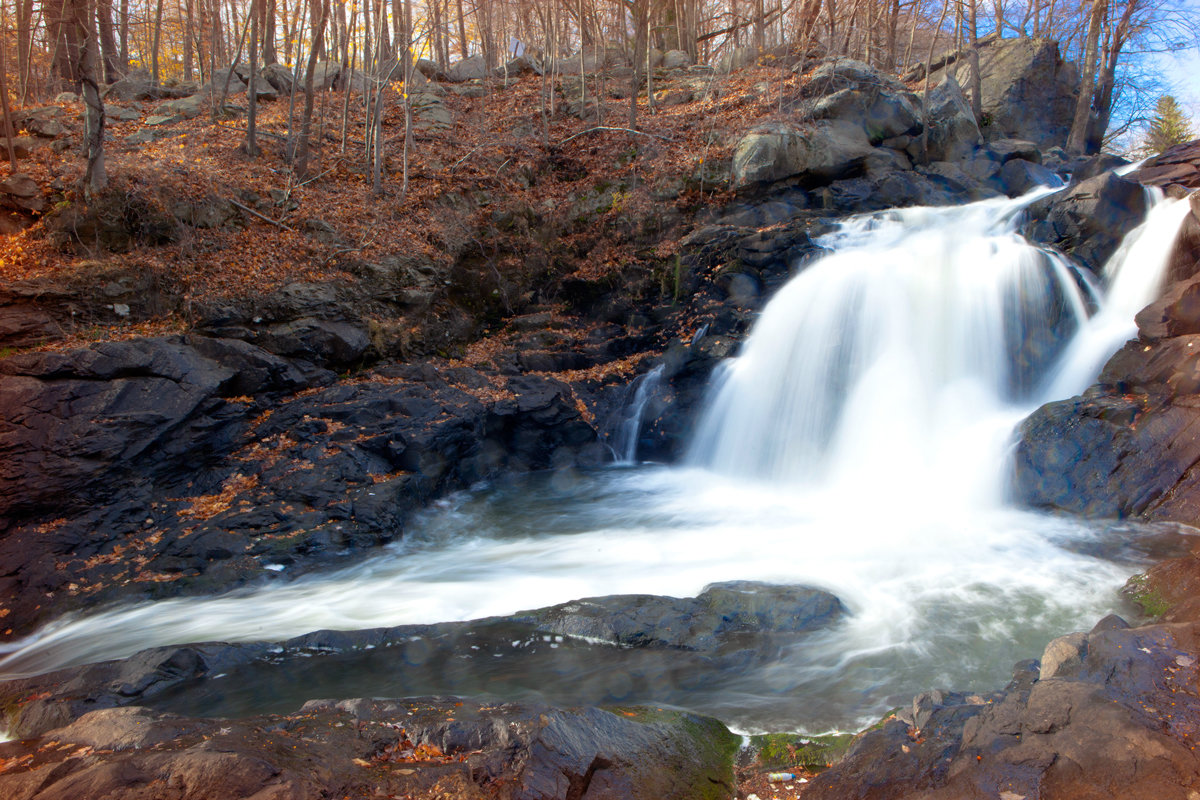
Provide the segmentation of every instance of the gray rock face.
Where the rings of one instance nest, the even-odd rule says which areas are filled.
[[[663,55],[662,68],[667,69],[683,69],[692,66],[693,62],[690,56],[686,51],[678,50],[669,50]]]
[[[736,47],[726,51],[721,55],[713,66],[716,72],[720,74],[728,74],[752,66],[756,61],[759,53],[752,47]]]
[[[960,161],[969,158],[982,143],[982,137],[969,104],[963,95],[961,88],[953,76],[947,75],[930,93],[928,100],[929,108],[929,121],[928,148],[930,161]]]
[[[733,158],[732,179],[735,189],[795,177],[817,184],[848,174],[857,169],[873,151],[861,126],[844,120],[823,120],[812,124],[798,125],[777,124],[761,128],[748,134],[739,141]]]
[[[450,64],[446,72],[446,79],[451,82],[462,82],[475,79],[489,78],[490,72],[482,55],[476,55]]]
[[[88,350],[18,356],[0,362],[0,408],[14,410],[0,422],[0,477],[11,490],[0,499],[0,514],[12,512],[21,505],[35,506],[81,492],[120,462],[133,460],[156,446],[181,445],[187,438],[187,422],[202,417],[206,405],[220,397],[305,386],[308,382],[291,365],[255,347],[239,342],[187,336],[99,344]],[[190,436],[205,436],[205,425]]]
[[[919,132],[921,128],[919,107],[914,97],[905,92],[895,92],[877,87],[862,88],[846,88],[822,97],[813,104],[810,113],[814,119],[837,119],[860,123],[869,141],[876,145],[889,138]]]
[[[988,139],[1008,138],[1028,140],[1043,148],[1064,145],[1071,125],[1079,81],[1078,71],[1073,63],[1061,60],[1057,42],[1042,39],[1016,38],[988,40],[980,49],[980,65],[982,76],[982,111],[986,122],[984,131]],[[932,81],[941,81],[949,72],[956,73],[960,85],[971,86],[969,59],[964,58],[932,74]]]
[[[1029,208],[1030,221],[1025,227],[1025,235],[1034,240],[1051,245],[1073,256],[1089,268],[1098,273],[1126,234],[1140,223],[1147,209],[1144,190],[1139,183],[1107,173],[1083,181],[1064,191],[1038,201]]]

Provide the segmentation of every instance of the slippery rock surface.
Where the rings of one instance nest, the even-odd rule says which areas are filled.
[[[1200,381],[1195,354],[1200,345],[1200,292],[1195,275],[1197,261],[1177,248],[1172,265],[1172,276],[1182,278],[1169,286],[1161,298],[1138,314],[1139,338],[1129,342],[1106,364],[1096,384],[1082,395],[1042,406],[1021,424],[1014,462],[1014,491],[1017,499],[1029,505],[1095,516],[1132,517],[1200,524],[1200,401]],[[1179,242],[1186,251],[1188,226],[1195,226],[1194,210]]]
[[[697,597],[615,596],[588,598],[545,608],[477,620],[352,631],[318,631],[276,643],[210,643],[153,648],[120,660],[94,663],[0,684],[0,702],[7,711],[0,724],[20,736],[38,736],[96,709],[142,705],[190,715],[225,716],[286,712],[307,698],[351,695],[414,696],[432,693],[489,694],[488,686],[523,686],[544,698],[599,704],[627,702],[630,697],[661,699],[672,686],[716,685],[748,667],[775,659],[782,649],[806,645],[812,635],[836,625],[847,612],[839,600],[827,592],[803,586],[734,582],[713,584]]]
[[[289,361],[242,341],[192,336],[105,343],[76,351],[19,356],[0,361],[0,475],[10,489],[0,502],[0,560],[12,633],[34,625],[48,614],[129,594],[168,594],[233,586],[264,573],[265,565],[312,565],[337,553],[385,543],[401,535],[408,517],[435,496],[503,472],[599,463],[607,457],[570,386],[546,376],[479,372],[467,367],[402,366],[327,387],[332,375],[303,361]]]
[[[450,698],[395,700],[312,701],[287,716],[238,720],[207,720],[172,716],[134,707],[96,711],[42,737],[0,745],[0,794],[12,800],[94,799],[116,797],[150,800],[210,800],[214,798],[416,797],[494,798],[530,800],[609,798],[692,800],[733,796],[732,755],[739,741],[717,721],[680,712],[646,709],[607,711],[591,708],[564,710],[536,704],[484,704]]]
[[[1148,208],[1144,188],[1136,181],[1108,173],[1081,180],[1064,191],[1042,199],[1030,206],[1024,232],[1030,239],[1050,245],[1070,255],[1094,272],[1099,273],[1127,233],[1140,224]]]
[[[1109,617],[1088,634],[1076,634],[1051,642],[1040,662],[1021,662],[1006,690],[990,695],[965,695],[936,691],[917,696],[912,705],[859,739],[841,762],[814,779],[804,798],[847,798],[944,800],[974,798],[1069,800],[1109,798],[1189,800],[1200,786],[1200,761],[1194,749],[1200,730],[1200,696],[1197,692],[1197,631],[1192,625],[1161,625],[1130,629],[1120,618]]]

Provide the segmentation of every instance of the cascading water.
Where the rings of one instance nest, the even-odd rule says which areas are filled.
[[[1022,210],[1037,194],[1017,201],[997,200],[951,209],[916,208],[850,220],[820,242],[834,251],[805,270],[781,290],[764,311],[740,357],[725,370],[689,455],[692,463],[734,475],[870,490],[876,498],[928,500],[931,491],[942,501],[980,503],[980,492],[994,492],[1001,463],[996,453],[1011,426],[1013,412],[1027,399],[1030,376],[1044,370],[1054,351],[1086,320],[1086,302],[1070,263],[1059,254],[1032,246],[1014,231]]]
[[[626,410],[627,415],[620,426],[614,453],[619,464],[628,465],[635,463],[639,436],[646,407],[650,400],[661,384],[664,367],[660,364],[636,380],[633,397]]]
[[[1086,291],[1066,260],[1024,241],[1014,230],[1028,198],[943,209],[912,209],[850,220],[822,242],[833,251],[791,281],[768,306],[739,358],[724,370],[685,468],[646,467],[544,476],[451,497],[435,505],[397,547],[350,569],[214,598],[168,600],[58,621],[29,638],[3,647],[2,678],[133,653],[148,646],[206,640],[276,640],[322,628],[349,629],[483,617],[598,595],[634,593],[692,596],[712,581],[751,580],[819,586],[837,594],[852,612],[846,621],[765,663],[730,674],[667,677],[637,673],[636,651],[599,648],[588,652],[589,668],[523,660],[520,652],[468,662],[473,675],[453,683],[409,660],[404,673],[425,676],[402,689],[413,693],[505,691],[560,703],[669,702],[711,713],[742,729],[850,729],[930,686],[982,690],[1006,683],[1011,663],[1038,653],[1048,638],[1085,627],[1118,606],[1116,589],[1160,540],[1135,530],[1007,509],[998,501],[1003,452],[1015,423],[1041,399],[1037,387],[1067,368],[1054,366],[1072,334],[1092,336]],[[393,695],[398,689],[377,676],[396,656],[363,657],[357,672],[345,670],[335,686],[295,686],[292,706],[311,696]],[[1137,257],[1128,253],[1110,266],[1118,286]],[[1171,206],[1162,205],[1147,224],[1170,229]],[[1078,392],[1092,376],[1081,374],[1067,392]],[[239,711],[215,705],[211,714]]]

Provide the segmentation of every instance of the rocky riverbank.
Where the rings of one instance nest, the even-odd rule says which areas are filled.
[[[495,264],[460,247],[449,269],[422,269],[407,261],[357,262],[354,282],[291,282],[254,304],[222,298],[202,302],[184,331],[56,350],[42,348],[75,312],[150,315],[179,303],[123,276],[89,299],[21,284],[0,297],[0,343],[21,350],[0,360],[0,480],[13,489],[0,498],[0,629],[10,639],[71,611],[123,601],[213,592],[330,567],[402,536],[412,515],[438,495],[517,471],[577,469],[607,461],[636,376],[662,365],[662,381],[648,402],[639,453],[666,461],[679,455],[710,374],[735,348],[763,302],[819,248],[813,242],[839,216],[895,206],[1017,195],[1062,171],[1076,176],[1070,189],[1035,206],[1026,232],[1096,271],[1145,209],[1139,179],[1179,193],[1194,184],[1194,153],[1177,151],[1124,180],[1049,147],[1046,131],[1005,115],[1004,130],[980,131],[952,77],[937,86],[926,137],[910,87],[856,63],[840,60],[818,64],[789,103],[787,118],[731,134],[700,179],[719,182],[724,200],[667,220],[678,240],[628,273],[559,269],[540,276],[554,287],[537,296],[534,276],[483,281]],[[171,714],[166,703],[220,695],[224,680],[287,663],[336,664],[337,659],[425,640],[422,660],[436,665],[460,656],[464,641],[584,637],[654,655],[648,665],[695,658],[727,670],[834,622],[845,610],[832,595],[797,588],[750,593],[718,588],[699,598],[602,598],[499,621],[352,633],[320,633],[283,643],[169,648],[0,686],[4,716],[23,741],[0,745],[0,787],[13,798],[218,796],[727,797],[739,793],[732,769],[736,739],[717,722],[668,709],[577,709],[459,699],[313,701],[300,709],[234,720]],[[804,793],[825,797],[1187,797],[1200,783],[1191,737],[1200,718],[1192,619],[1195,556],[1153,569],[1138,596],[1171,604],[1169,624],[1132,628],[1115,619],[1052,643],[1038,665],[1024,663],[1006,689],[981,696],[930,691],[859,739],[842,762],[811,781]],[[1195,231],[1190,220],[1165,297],[1138,317],[1143,339],[1117,355],[1088,395],[1041,409],[1022,428],[1015,491],[1025,503],[1074,512],[1196,522],[1192,443]],[[627,245],[663,236],[652,207],[605,229]],[[558,221],[488,215],[488,224],[538,240],[563,234]],[[583,229],[621,203],[609,193],[577,196]],[[1055,345],[1041,342],[1026,356],[1043,363]],[[1038,69],[1055,62],[1039,49]]]

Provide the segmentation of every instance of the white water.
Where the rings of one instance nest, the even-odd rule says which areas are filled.
[[[1078,326],[1082,336],[1093,335],[1083,318],[1086,302],[1067,262],[1028,245],[1012,229],[1028,198],[949,209],[914,209],[850,221],[827,240],[838,251],[808,267],[770,302],[740,358],[727,369],[686,469],[640,468],[581,475],[568,470],[509,489],[460,495],[440,503],[403,544],[348,570],[216,598],[168,600],[57,622],[6,649],[0,676],[13,677],[131,653],[148,646],[206,640],[277,640],[320,628],[353,629],[504,614],[588,596],[623,593],[694,595],[711,581],[748,580],[816,585],[834,592],[852,611],[851,619],[819,641],[745,676],[748,684],[725,683],[725,696],[691,695],[678,687],[648,698],[697,707],[746,728],[849,728],[923,688],[989,689],[1004,682],[1013,660],[1035,656],[1050,637],[1088,626],[1117,605],[1116,590],[1138,562],[1138,537],[1130,532],[1004,508],[999,496],[1004,453],[1014,424],[1038,402],[1013,360],[1025,340]],[[1114,264],[1114,284],[1120,286],[1126,270]],[[1069,392],[1081,390],[1091,376],[1082,376]],[[1068,318],[1050,313],[1060,303]]]
[[[1135,315],[1157,297],[1163,280],[1163,270],[1180,226],[1190,209],[1189,203],[1181,200],[1162,200],[1159,192],[1154,198],[1157,202],[1143,223],[1129,234],[1104,267],[1104,277],[1109,286],[1102,306],[1086,323],[1084,329],[1072,341],[1057,369],[1048,376],[1047,385],[1042,395],[1047,401],[1075,394],[1094,380],[1109,357],[1136,334]]]
[[[619,464],[628,465],[636,463],[637,447],[645,410],[648,403],[661,384],[664,367],[660,363],[635,381],[636,385],[632,401],[626,410],[627,416],[620,426],[618,440],[614,449]]]

